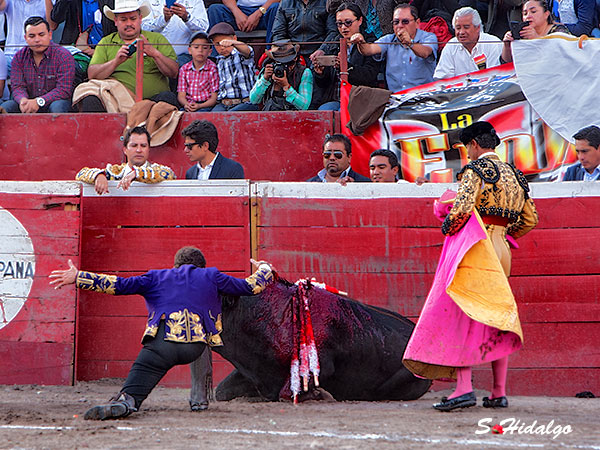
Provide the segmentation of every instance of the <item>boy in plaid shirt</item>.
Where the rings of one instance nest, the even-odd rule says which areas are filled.
[[[209,32],[209,36],[218,54],[217,61],[219,76],[219,85],[218,102],[212,111],[230,111],[259,110],[249,102],[249,94],[256,80],[256,69],[253,49],[245,43],[238,41],[232,26],[224,21],[214,25]]]
[[[219,76],[216,64],[207,58],[211,52],[211,44],[207,35],[202,32],[198,32],[192,38],[189,45],[189,52],[192,57],[192,61],[183,65],[179,70],[178,85],[178,101],[182,105],[184,110],[188,112],[210,111],[217,101],[217,96],[219,89]]]

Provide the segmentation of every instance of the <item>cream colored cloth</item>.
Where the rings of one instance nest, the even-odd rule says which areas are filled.
[[[155,147],[166,143],[173,135],[184,112],[179,110],[174,106],[165,102],[155,102],[151,100],[142,100],[134,105],[129,112],[127,118],[127,124],[124,131],[137,126],[145,126],[151,136],[150,147]]]
[[[121,83],[114,79],[108,79],[101,80],[93,79],[87,82],[79,84],[76,88],[73,95],[73,106],[85,97],[91,95],[98,97],[102,102],[105,108],[108,113],[129,113],[135,103],[135,97],[133,93]]]

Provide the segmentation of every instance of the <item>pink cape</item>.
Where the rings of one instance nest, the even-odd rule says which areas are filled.
[[[455,235],[446,237],[434,281],[418,321],[404,354],[403,361],[406,367],[418,376],[431,379],[456,379],[456,367],[470,367],[499,359],[516,351],[522,347],[521,339],[516,333],[505,331],[486,325],[468,317],[446,292],[454,277],[458,266],[468,251],[479,241],[488,238],[487,234],[473,214],[463,228]]]

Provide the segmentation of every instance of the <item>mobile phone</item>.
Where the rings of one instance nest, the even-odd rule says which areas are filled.
[[[520,35],[520,33],[523,29],[524,28],[529,25],[529,21],[520,22],[516,21],[510,21],[509,25],[512,36],[514,40],[522,39]]]
[[[169,9],[170,8],[174,5],[175,2],[176,4],[176,0],[166,0],[166,5]]]
[[[334,55],[323,55],[321,56],[316,56],[315,59],[315,63],[319,65],[324,67],[327,66],[334,66],[336,61],[336,56]]]
[[[128,57],[131,57],[137,50],[137,45],[136,47],[137,41],[134,42],[128,46]]]

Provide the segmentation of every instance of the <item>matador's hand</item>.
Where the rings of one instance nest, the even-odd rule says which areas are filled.
[[[59,289],[63,286],[75,283],[77,277],[78,271],[77,267],[73,263],[71,259],[68,260],[69,269],[65,270],[56,270],[52,271],[48,278],[55,279],[49,282],[49,284],[54,286],[55,289]]]

